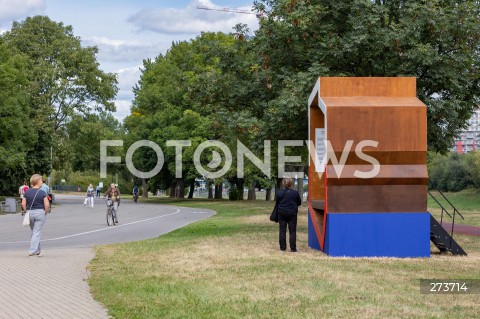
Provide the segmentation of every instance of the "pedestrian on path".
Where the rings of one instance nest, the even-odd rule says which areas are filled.
[[[41,188],[46,193],[48,197],[49,203],[49,205],[51,209],[52,199],[52,194],[50,193],[50,189],[48,185],[46,184],[46,180],[43,180],[43,182]],[[52,212],[49,209],[48,213]]]
[[[120,204],[120,192],[117,186],[113,183],[112,183],[105,194],[105,197],[108,199],[112,200],[115,213],[115,217],[117,224],[118,222],[118,216],[117,211],[118,213],[118,207]]]
[[[29,256],[40,255],[41,251],[40,242],[42,229],[46,221],[46,217],[49,207],[48,195],[41,188],[43,183],[42,176],[38,174],[34,174],[30,179],[31,188],[26,191],[23,199],[22,200],[22,205],[23,211],[27,211],[28,208],[30,219],[30,227],[32,232],[31,237],[31,241],[29,251]]]
[[[24,197],[25,192],[29,189],[28,185],[26,181],[24,181],[23,186],[22,184],[19,188],[19,193],[20,199],[23,199]]]
[[[287,247],[286,242],[286,234],[287,226],[288,224],[289,236],[289,241],[291,252],[297,252],[296,243],[296,232],[298,208],[301,204],[301,199],[299,194],[296,190],[292,189],[293,181],[290,177],[283,180],[284,189],[280,190],[277,195],[276,198],[278,205],[279,233],[279,240],[280,250],[285,251]]]
[[[94,207],[94,203],[95,191],[92,184],[90,184],[87,189],[87,192],[86,197],[88,206],[92,208]]]
[[[96,197],[100,198],[101,192],[101,187],[102,186],[98,185],[96,187]]]

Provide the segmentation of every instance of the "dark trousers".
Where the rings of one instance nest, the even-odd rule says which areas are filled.
[[[296,235],[297,217],[297,213],[289,212],[279,211],[279,242],[281,250],[286,250],[287,246],[286,245],[286,230],[288,224],[289,234],[289,242],[291,251],[296,251]]]

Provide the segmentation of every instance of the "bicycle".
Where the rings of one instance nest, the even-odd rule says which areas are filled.
[[[118,222],[116,212],[114,207],[114,203],[112,200],[108,199],[106,205],[107,203],[107,209],[106,213],[107,225],[109,226],[113,225],[114,227],[117,222],[118,225]]]

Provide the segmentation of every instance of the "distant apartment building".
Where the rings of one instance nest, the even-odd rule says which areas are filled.
[[[462,154],[467,153],[478,150],[479,145],[480,141],[480,108],[474,111],[471,117],[468,121],[468,127],[460,133],[458,137],[455,141],[455,144],[452,151]]]

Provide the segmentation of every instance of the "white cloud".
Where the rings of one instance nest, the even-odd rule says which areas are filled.
[[[131,101],[127,100],[118,100],[118,98],[115,102],[115,105],[117,110],[114,115],[117,120],[122,121],[130,114],[130,111]]]
[[[156,44],[147,42],[120,40],[111,39],[104,37],[92,36],[94,37],[87,37],[82,39],[83,44],[89,46],[96,46],[99,48],[99,52],[98,56],[99,60],[113,62],[136,62],[141,61],[146,58],[153,58],[166,49],[165,45]]]
[[[46,4],[45,0],[0,0],[0,24],[8,23],[25,17],[31,15],[39,14],[45,11],[46,8]]]
[[[131,16],[128,21],[132,23],[141,31],[150,31],[167,34],[197,34],[203,31],[214,31],[231,32],[233,27],[239,23],[247,24],[253,30],[258,29],[258,22],[255,14],[236,13],[223,11],[197,9],[197,5],[204,6],[210,8],[222,9],[208,0],[192,1],[186,8],[180,9],[173,8],[159,9],[144,9]],[[236,8],[247,12],[251,11],[251,7]]]
[[[116,107],[116,111],[114,115],[118,120],[123,121],[124,118],[130,114],[130,110],[131,104],[134,98],[132,87],[138,82],[141,74],[140,68],[140,64],[139,66],[127,68],[120,69],[115,72],[118,74],[119,86],[119,91],[116,98],[115,103]]]
[[[133,91],[132,89],[139,79],[141,74],[140,67],[142,66],[138,65],[140,66],[134,67],[121,69],[116,71],[118,75],[119,85],[119,91],[117,97],[119,99],[126,99],[133,100]]]

